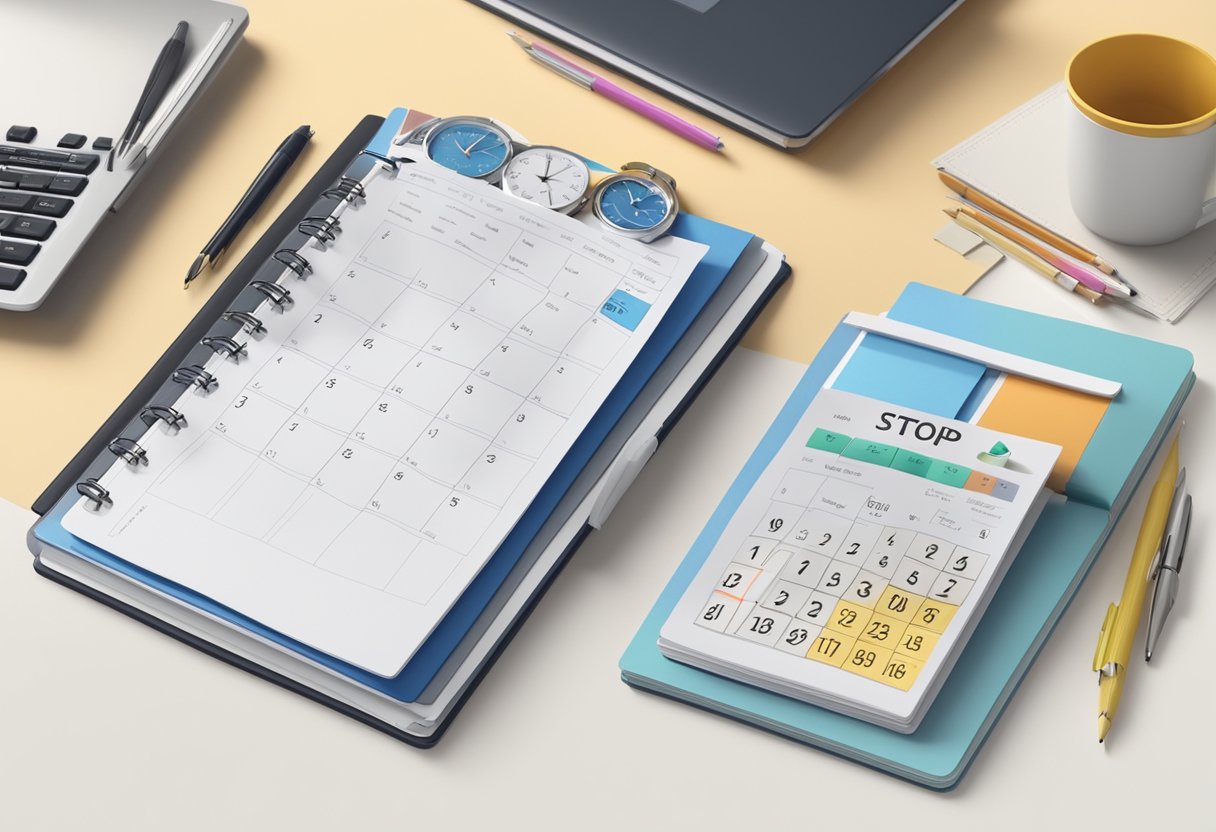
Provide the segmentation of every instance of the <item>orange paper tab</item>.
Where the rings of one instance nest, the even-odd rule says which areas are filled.
[[[1061,494],[1109,405],[1109,400],[1017,376],[1007,376],[978,422],[980,426],[1016,436],[1023,436],[1059,445],[1063,449],[1047,481],[1047,487]],[[1016,447],[1012,445],[1011,463],[1016,464]]]

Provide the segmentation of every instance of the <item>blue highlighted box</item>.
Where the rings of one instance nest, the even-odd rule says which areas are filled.
[[[603,305],[600,311],[606,318],[633,332],[651,308],[651,304],[636,298],[623,290],[617,289]]]

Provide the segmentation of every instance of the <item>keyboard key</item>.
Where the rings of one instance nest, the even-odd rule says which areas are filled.
[[[100,161],[99,155],[87,153],[69,153],[60,151],[31,148],[0,147],[0,163],[23,167],[83,174],[91,173]]]
[[[37,129],[31,126],[12,125],[8,130],[6,136],[7,141],[27,143],[32,142],[37,134]]]
[[[58,147],[76,149],[80,148],[86,143],[87,139],[86,135],[71,133],[67,133],[62,137],[58,143]]]
[[[21,269],[17,269],[0,266],[0,291],[11,291],[17,289],[21,284],[26,276],[26,271]]]
[[[47,190],[54,177],[47,174],[38,174],[31,173],[27,174],[21,174],[18,181],[18,188],[22,190],[42,191]]]
[[[80,194],[88,182],[87,178],[70,176],[57,176],[52,178],[47,188],[48,192],[72,196],[76,196]]]
[[[108,151],[113,148],[113,140],[111,137],[99,136],[92,142],[92,149],[100,151]]]
[[[29,213],[60,218],[64,217],[73,204],[71,199],[60,197],[38,197],[33,200],[33,204],[27,209]]]
[[[40,245],[17,242],[12,240],[0,240],[0,263],[6,263],[24,266],[30,263],[40,249]]]
[[[56,226],[54,220],[35,217],[16,215],[0,215],[0,234],[8,236],[41,241],[47,239]]]
[[[0,192],[0,210],[19,211],[25,211],[30,204],[34,199],[33,195],[21,193],[8,193]]]

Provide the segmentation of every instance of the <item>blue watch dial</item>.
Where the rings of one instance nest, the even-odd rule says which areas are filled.
[[[657,185],[637,179],[629,178],[609,183],[601,192],[598,198],[600,211],[604,219],[621,229],[642,231],[654,228],[666,219],[669,209],[668,201]]]
[[[427,153],[433,161],[465,176],[480,177],[488,175],[502,166],[508,156],[508,146],[501,134],[487,126],[474,123],[456,123],[442,128],[427,139]]]

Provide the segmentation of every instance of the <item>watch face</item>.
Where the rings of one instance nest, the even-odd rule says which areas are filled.
[[[510,138],[491,125],[478,122],[454,119],[448,123],[441,122],[428,134],[425,144],[427,155],[435,162],[463,175],[473,177],[485,177],[497,171],[507,159],[510,148]]]
[[[672,208],[664,192],[654,182],[638,177],[624,176],[607,184],[599,193],[596,200],[600,216],[603,220],[620,229],[628,231],[644,231],[655,228],[665,220]]]
[[[512,195],[554,210],[563,211],[573,207],[581,201],[588,188],[590,176],[586,164],[575,155],[557,148],[533,147],[516,154],[507,166],[502,179],[503,188]]]

